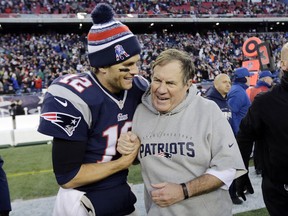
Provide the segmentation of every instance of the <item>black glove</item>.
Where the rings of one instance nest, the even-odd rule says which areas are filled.
[[[246,191],[250,193],[251,194],[255,193],[254,192],[254,190],[252,186],[251,182],[249,178],[248,173],[246,173],[246,174],[236,179],[235,182],[237,195],[243,199],[245,202],[246,200],[245,191],[246,193]]]

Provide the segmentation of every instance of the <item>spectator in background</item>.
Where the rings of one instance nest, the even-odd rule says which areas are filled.
[[[252,76],[252,73],[249,73],[248,69],[244,67],[240,67],[242,68],[237,68],[234,73],[234,81],[230,90],[227,96],[228,98],[228,104],[231,109],[232,113],[232,128],[235,135],[236,136],[238,132],[239,128],[239,125],[242,119],[246,114],[249,108],[251,103],[248,96],[246,92],[246,90],[250,85],[250,76]]]
[[[206,98],[215,102],[221,110],[224,115],[227,119],[231,126],[232,120],[232,115],[231,110],[228,104],[227,99],[227,95],[231,88],[231,82],[230,77],[226,74],[222,74],[224,73],[217,75],[214,80],[213,85],[212,87],[208,89],[206,94]]]
[[[0,216],[8,216],[10,211],[11,211],[11,206],[10,197],[9,188],[5,171],[3,170],[3,166],[4,162],[0,155]]]
[[[240,129],[237,135],[237,139],[242,156],[246,167],[248,167],[250,157],[254,141],[259,141],[258,146],[261,150],[262,166],[262,191],[264,202],[268,211],[270,216],[278,216],[287,215],[288,209],[288,132],[287,134],[288,123],[288,43],[285,43],[282,48],[281,53],[281,68],[284,76],[281,79],[281,83],[273,87],[270,91],[257,95],[254,100],[246,115],[243,119],[240,125]],[[245,192],[246,188],[249,187],[250,181],[248,175],[245,175],[237,180],[237,193],[246,201]]]
[[[255,86],[250,86],[248,89],[250,102],[252,103],[256,95],[260,93],[261,92],[265,92],[269,90],[272,87],[274,76],[270,71],[261,71],[263,72],[259,72],[258,78],[257,82]]]
[[[230,92],[231,86],[231,81],[229,76],[225,74],[220,74],[215,77],[215,78],[213,86],[207,91],[206,98],[214,101],[218,105],[222,112],[225,116],[230,124],[231,126],[232,122],[232,113],[230,108],[228,104],[227,97],[229,90]],[[231,199],[233,203],[237,205],[242,204],[242,201],[237,197],[236,193],[235,182],[233,182],[230,187],[230,191],[229,189]]]
[[[234,75],[234,81],[230,91],[229,92],[227,96],[228,100],[228,104],[231,109],[232,113],[232,123],[231,125],[235,136],[237,135],[239,128],[240,123],[242,119],[246,114],[250,106],[250,101],[246,92],[246,90],[250,85],[250,79],[251,73],[249,73],[248,69],[244,67],[240,67],[235,70]],[[231,198],[234,204],[241,204],[242,200],[237,197],[236,190],[235,182],[234,181],[231,185],[229,190]],[[249,191],[250,193],[254,193],[253,188],[249,186]]]
[[[246,172],[233,132],[228,122],[215,103],[196,95],[197,89],[191,84],[195,71],[194,65],[190,55],[185,52],[174,49],[168,49],[159,54],[152,67],[151,87],[142,98],[142,103],[138,106],[133,119],[132,129],[142,142],[138,156],[140,162],[145,188],[145,200],[147,215],[152,216],[160,215],[171,216],[180,215],[187,216],[191,215],[204,216],[211,215],[215,216],[232,215],[232,203],[228,193],[228,189],[232,181]]]
[[[10,107],[9,105],[9,110],[10,114],[13,118],[14,120],[15,118],[15,116],[18,115],[23,115],[25,114],[24,109],[22,106],[22,100],[14,100],[16,101],[12,101]]]
[[[267,91],[272,87],[274,75],[269,71],[263,71],[259,73],[259,74],[257,82],[255,86],[252,86],[247,89],[250,101],[252,103],[256,95],[262,92],[266,92]],[[255,170],[257,175],[260,175],[262,172],[262,166],[261,162],[262,160],[258,157],[261,157],[262,153],[258,153],[259,149],[257,148],[258,144],[256,141],[254,144],[253,157]]]
[[[36,93],[40,93],[42,90],[42,80],[40,76],[38,75],[34,80],[34,88]]]
[[[16,78],[16,75],[15,74],[11,74],[13,75],[10,77],[10,81],[12,84],[13,89],[14,93],[19,95],[21,92],[21,91],[20,87]]]
[[[54,80],[59,76],[57,75],[56,77],[55,73],[51,73],[47,78],[47,88],[51,85]]]
[[[14,91],[12,83],[10,78],[8,77],[9,78],[4,78],[3,88],[4,90],[4,94],[15,94],[15,91]]]

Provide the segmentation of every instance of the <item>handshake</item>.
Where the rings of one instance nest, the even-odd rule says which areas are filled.
[[[137,136],[133,132],[129,131],[126,133],[122,133],[118,139],[117,146],[117,150],[120,154],[124,155],[128,155],[134,152],[134,151],[138,151],[138,150],[140,146],[140,141]]]
[[[245,193],[247,192],[251,194],[255,193],[254,192],[254,190],[252,186],[251,182],[249,178],[248,173],[244,174],[246,175],[241,176],[235,180],[236,188],[237,195],[243,199],[245,202],[246,200],[246,198]]]

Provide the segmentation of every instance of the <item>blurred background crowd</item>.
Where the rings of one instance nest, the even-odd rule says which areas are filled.
[[[253,1],[249,0],[240,1],[234,0],[221,1],[213,0],[207,0],[203,1],[199,0],[141,0],[103,0],[105,1],[97,0],[96,1],[90,0],[45,0],[41,1],[33,0],[2,0],[0,6],[0,13],[40,14],[74,14],[81,11],[82,12],[90,13],[96,4],[100,2],[106,2],[112,5],[117,14],[140,14],[150,16],[157,14],[168,16],[187,14],[200,16],[204,14],[227,14],[256,16],[258,15],[262,16],[285,15],[287,12],[287,6],[280,1],[272,0]]]
[[[89,70],[89,64],[87,56],[87,32],[77,33],[62,33],[50,31],[43,33],[35,32],[0,33],[0,94],[18,94],[40,92],[49,86],[54,79],[60,75],[68,73],[79,73]],[[189,32],[179,31],[175,32],[159,31],[137,34],[142,46],[140,73],[149,79],[150,73],[150,64],[160,52],[167,48],[176,48],[189,52],[195,63],[196,71],[194,82],[198,83],[204,80],[213,80],[218,73],[225,73],[232,77],[234,69],[241,66],[243,59],[242,47],[245,40],[252,36],[256,36],[263,41],[269,41],[275,62],[279,65],[279,54],[281,46],[287,41],[288,33],[284,32],[248,32],[225,30],[218,31],[212,30],[204,32],[199,31]],[[198,15],[228,13],[247,15],[256,14],[262,16],[280,16],[287,13],[287,5],[279,1],[229,1],[195,1],[165,0],[157,1],[147,0],[123,1],[109,0],[105,1],[79,0],[46,0],[42,1],[30,0],[1,0],[0,5],[0,14],[19,13],[27,14],[64,13],[76,13],[83,10],[89,14],[96,4],[100,2],[107,2],[111,4],[119,15],[128,13],[147,14],[167,14],[175,16],[186,14],[194,14]]]
[[[22,34],[7,34],[1,35],[0,60],[0,92],[3,94],[15,94],[34,92],[39,92],[43,88],[48,87],[54,79],[60,75],[67,73],[79,73],[89,70],[89,64],[86,52],[86,34],[81,35],[72,33],[63,34],[53,33],[43,34],[31,33],[24,33]],[[230,32],[207,32],[207,34],[171,33],[138,34],[142,49],[140,69],[141,74],[149,79],[150,73],[150,64],[160,52],[167,48],[175,48],[188,51],[194,60],[196,68],[195,82],[200,82],[204,80],[212,80],[218,73],[226,73],[231,77],[235,67],[240,67],[243,60],[242,48],[244,41],[254,34],[239,32]],[[279,63],[279,56],[281,45],[287,42],[287,35],[283,32],[272,32],[268,33],[259,33],[255,35],[264,41],[270,41],[275,62]]]

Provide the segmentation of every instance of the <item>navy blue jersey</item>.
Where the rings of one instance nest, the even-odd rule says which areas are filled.
[[[117,140],[120,134],[126,132],[131,129],[132,120],[135,109],[140,102],[145,89],[145,83],[148,87],[148,82],[145,81],[143,77],[137,76],[134,77],[133,86],[130,90],[126,90],[116,95],[112,94],[101,85],[92,73],[83,73],[79,74],[71,74],[57,78],[49,88],[45,96],[42,108],[39,128],[38,131],[44,134],[65,140],[80,141],[81,145],[85,145],[85,154],[83,159],[83,163],[96,163],[111,161],[117,156],[116,147]],[[104,180],[105,186],[109,185],[109,180],[113,184],[119,181],[111,177]],[[123,177],[127,175],[127,171],[122,174],[117,174]],[[100,181],[95,186],[103,187]],[[67,154],[69,153],[69,149],[67,149]]]

